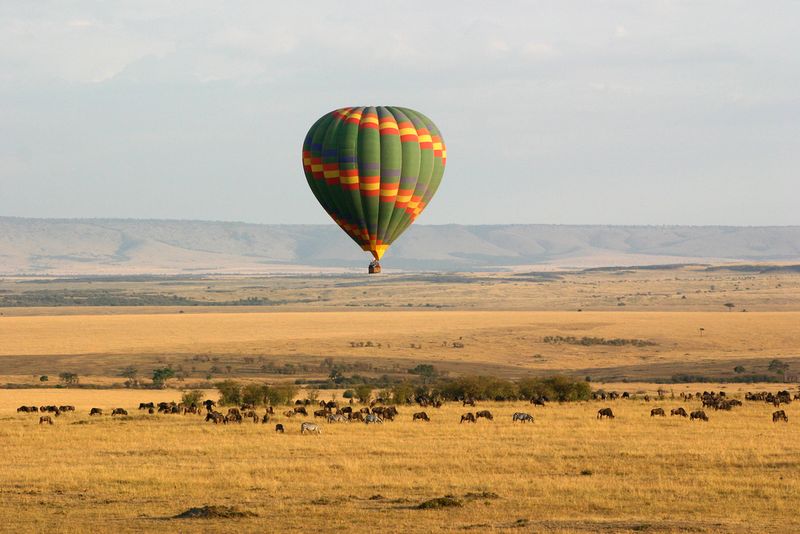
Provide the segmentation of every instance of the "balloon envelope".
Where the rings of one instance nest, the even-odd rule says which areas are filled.
[[[359,245],[379,260],[387,249],[414,221],[430,202],[442,179],[446,161],[446,147],[439,131],[431,120],[419,112],[404,107],[380,106],[341,108],[326,114],[314,123],[306,136],[302,149],[303,166],[308,183],[317,200],[338,225]]]

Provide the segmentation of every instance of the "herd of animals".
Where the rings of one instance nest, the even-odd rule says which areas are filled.
[[[193,414],[205,416],[205,421],[217,424],[242,423],[246,420],[251,420],[255,423],[268,424],[275,416],[274,407],[267,406],[263,415],[257,414],[254,404],[243,404],[238,407],[230,407],[225,414],[216,409],[217,403],[211,399],[203,401],[200,405],[169,402],[151,403],[139,403],[139,410],[152,414]],[[360,408],[349,405],[340,407],[337,401],[318,401],[319,409],[312,409],[313,417],[323,419],[329,423],[360,422],[367,424],[381,424],[385,421],[392,421],[400,414],[395,406],[386,406],[382,399],[375,399],[367,406]],[[729,410],[742,405],[742,401],[726,397],[725,392],[681,393],[680,398],[685,401],[700,400],[704,409]],[[54,424],[53,417],[58,417],[65,413],[75,411],[75,407],[70,405],[23,406],[16,410],[20,413],[40,413],[39,424]],[[790,391],[784,390],[776,393],[768,392],[746,393],[745,400],[772,404],[776,408],[800,399],[800,394],[791,395]],[[682,407],[670,409],[670,416],[688,417],[692,421],[696,420],[708,422],[709,418],[703,409],[688,412]],[[282,412],[284,417],[308,416],[312,400],[296,400],[294,408]],[[459,423],[476,423],[480,419],[494,421],[494,415],[488,409],[475,412],[468,412],[462,415]],[[634,399],[627,393],[605,392],[601,390],[592,394],[594,400]],[[316,423],[304,421],[300,426],[300,434],[321,434],[322,428]],[[426,397],[418,397],[415,402],[421,407],[441,407],[443,401]],[[517,412],[512,415],[512,422],[534,422],[534,416],[525,412]],[[615,415],[610,407],[598,409],[597,419],[614,419]],[[772,422],[789,422],[785,410],[773,411]],[[412,413],[412,421],[430,422],[430,416],[424,411]],[[664,408],[657,407],[650,410],[650,417],[667,417]],[[550,400],[546,397],[538,397],[529,402],[535,406],[545,406]],[[128,416],[128,411],[122,408],[113,408],[111,416]],[[90,408],[89,417],[102,416],[105,412],[100,408]],[[476,405],[476,400],[472,398],[461,399],[463,407]],[[284,423],[276,423],[275,432],[285,433]],[[643,399],[650,402],[650,397],[646,394]],[[664,400],[660,392],[658,400]]]

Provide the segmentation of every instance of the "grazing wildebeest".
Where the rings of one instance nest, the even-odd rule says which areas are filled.
[[[467,413],[462,415],[460,421],[461,424],[465,421],[475,423],[476,419],[474,414],[470,412]]]
[[[306,432],[311,433],[321,434],[321,427],[315,423],[307,422],[302,422],[301,425],[301,434],[305,434]]]
[[[430,419],[426,412],[422,411],[423,412],[418,412],[413,414],[412,419],[412,421],[420,420],[429,422],[431,420]]]
[[[383,424],[383,419],[379,416],[375,414],[369,414],[365,416],[364,420],[365,424],[375,423],[379,424]]]
[[[365,417],[363,413],[359,411],[358,411],[351,413],[350,418],[351,420],[364,421],[364,417]]]
[[[38,407],[34,406],[24,406],[24,405],[17,408],[17,412],[20,413],[25,413],[38,412]]]
[[[241,414],[238,408],[234,407],[231,408],[230,407],[226,415],[230,416],[234,416],[241,415]]]
[[[772,419],[773,423],[777,422],[781,420],[788,423],[788,417],[783,409],[778,411],[774,411],[772,415]]]
[[[141,402],[143,403],[139,403],[139,405],[138,409],[140,410],[144,410],[155,409],[155,406],[153,402],[145,403]]]
[[[305,416],[306,416],[309,414],[304,406],[298,406],[293,409],[296,414],[301,414]]]
[[[52,418],[49,416],[41,416],[39,420],[39,424],[48,424],[52,425],[54,424]]]
[[[658,416],[664,417],[666,416],[665,412],[662,408],[658,407],[660,408],[655,408],[651,409],[650,414],[651,417]]]
[[[227,422],[225,417],[222,413],[214,411],[208,411],[205,420],[206,422],[210,421],[216,424],[224,424]]]
[[[128,415],[128,413],[125,409],[121,408],[114,408],[112,411],[112,416],[119,415]]]
[[[275,427],[275,432],[278,433],[284,433],[285,431],[284,427],[282,424],[278,423]]]
[[[539,406],[543,407],[547,404],[545,404],[545,399],[542,397],[538,397],[533,399],[532,400],[531,398],[530,403],[535,406]]]
[[[699,410],[691,412],[690,416],[690,420],[700,420],[708,422],[708,417],[705,413],[705,412],[701,410]]]
[[[289,418],[293,417],[297,414],[292,410],[288,410],[283,413],[287,418]]]
[[[493,420],[493,416],[490,411],[486,410],[482,410],[484,411],[479,411],[475,414],[476,416],[476,420],[480,418],[484,418],[488,420]]]
[[[353,412],[353,410],[351,406],[347,406],[339,410],[340,413],[345,414],[349,414]]]
[[[149,415],[150,413],[151,415],[155,413],[155,410],[152,406],[150,409],[149,407],[147,411]]]
[[[336,423],[345,422],[348,420],[347,419],[344,415],[340,414],[330,414],[327,418],[327,422],[330,423]]]
[[[263,425],[264,424],[268,423],[270,420],[270,415],[267,413],[265,413],[262,417],[261,421]]]
[[[64,406],[59,406],[58,409],[61,412],[74,412],[76,408],[72,405],[62,405]]]
[[[208,412],[211,412],[213,407],[216,405],[215,401],[208,399],[203,402],[203,404]]]
[[[534,422],[534,420],[533,416],[527,413],[519,412],[517,412],[513,414],[512,418],[512,422],[520,421],[521,422]]]
[[[474,398],[464,398],[463,401],[462,407],[469,406],[467,405],[472,406],[474,407],[476,402]]]
[[[241,424],[243,422],[243,418],[240,412],[238,410],[235,412],[229,412],[225,417],[226,422],[233,422]]]
[[[630,399],[630,395],[629,392],[625,391],[624,393],[623,391],[622,398],[625,399]]]
[[[103,410],[99,408],[91,408],[90,413],[89,415],[92,416],[99,415],[103,415]]]
[[[612,408],[604,408],[599,410],[598,409],[597,418],[599,419],[603,419],[604,417],[609,419],[613,419],[615,417],[611,409]]]
[[[314,410],[313,414],[315,418],[318,417],[325,418],[329,415],[329,411],[322,409],[324,410]]]
[[[671,410],[671,416],[673,416],[677,415],[683,417],[687,417],[688,415],[684,408],[683,407],[679,407]]]

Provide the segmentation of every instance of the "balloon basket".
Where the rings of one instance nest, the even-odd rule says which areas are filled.
[[[380,264],[376,261],[370,263],[368,269],[369,274],[377,274],[381,273],[381,268]]]

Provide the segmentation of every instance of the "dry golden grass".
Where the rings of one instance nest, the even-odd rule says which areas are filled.
[[[493,410],[496,421],[459,425],[460,405],[428,410],[432,423],[411,423],[412,407],[402,407],[398,421],[380,426],[357,424],[324,425],[322,436],[299,436],[299,420],[275,419],[287,425],[286,435],[275,435],[271,425],[213,426],[197,416],[145,416],[133,412],[131,418],[88,418],[85,410],[56,419],[55,426],[39,426],[35,415],[18,415],[12,410],[26,399],[41,399],[41,391],[22,391],[0,397],[0,441],[3,445],[0,509],[4,531],[72,531],[288,532],[329,531],[365,532],[502,531],[518,526],[522,532],[614,531],[795,532],[800,526],[796,510],[800,502],[800,413],[795,405],[788,406],[789,424],[772,424],[771,406],[752,402],[732,412],[710,412],[710,423],[649,417],[649,408],[682,405],[677,399],[652,404],[637,401],[593,402],[533,409],[529,405],[484,403],[477,408]],[[239,519],[179,520],[170,518],[193,506],[231,504],[258,516]],[[155,392],[105,392],[103,408],[121,405],[133,410],[139,400],[155,399]],[[420,501],[449,494],[464,500],[464,507],[424,511],[413,509]],[[86,407],[99,403],[92,392],[68,391],[59,399]],[[511,424],[511,413],[520,410],[536,414],[533,425]],[[611,405],[618,417],[610,421],[597,421],[596,409]],[[469,499],[464,495],[485,492],[498,495]],[[697,403],[682,403],[689,410]]]
[[[479,372],[508,376],[536,373],[568,372],[608,380],[627,378],[668,378],[677,371],[698,374],[732,374],[733,367],[741,363],[751,372],[765,373],[769,360],[779,357],[791,362],[800,351],[800,312],[546,312],[524,311],[375,311],[367,312],[310,312],[30,316],[0,318],[0,358],[8,375],[27,375],[27,380],[35,380],[34,375],[68,371],[113,377],[128,364],[150,367],[167,364],[197,367],[191,377],[204,378],[213,362],[197,363],[190,359],[197,354],[221,356],[222,362],[216,366],[231,365],[232,373],[258,377],[259,365],[243,365],[243,358],[259,356],[289,362],[318,361],[325,357],[369,362],[402,372],[420,362],[434,362],[442,369],[458,373]],[[556,345],[544,343],[542,337],[550,335],[645,339],[657,343],[653,347]],[[371,341],[380,346],[353,348],[350,341]],[[456,349],[442,345],[459,340],[465,348]]]

